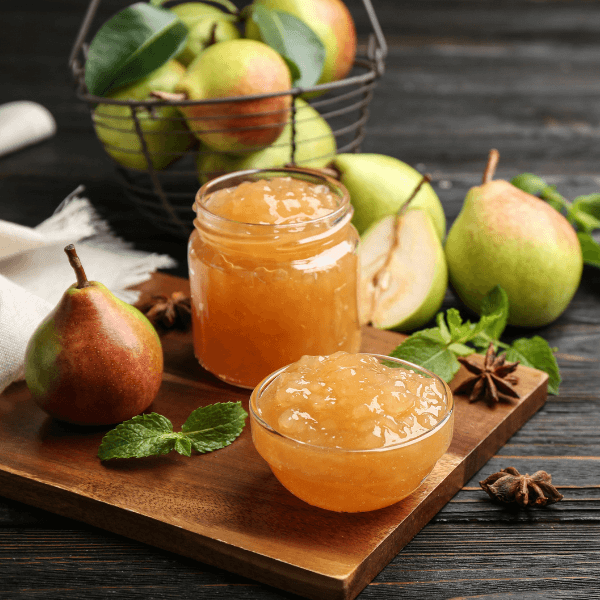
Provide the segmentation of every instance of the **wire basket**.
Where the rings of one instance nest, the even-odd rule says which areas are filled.
[[[193,228],[193,201],[199,186],[210,178],[232,170],[227,164],[243,164],[243,169],[257,166],[250,162],[263,147],[248,148],[234,160],[210,149],[191,136],[177,107],[193,104],[219,105],[225,102],[244,102],[276,95],[270,94],[198,101],[171,101],[156,99],[139,101],[107,99],[89,94],[85,84],[85,62],[87,55],[89,30],[101,0],[91,0],[68,61],[75,80],[77,97],[88,105],[97,133],[101,126],[109,135],[100,140],[113,162],[127,197],[153,225],[178,237],[188,238]],[[307,88],[294,88],[277,95],[291,95],[293,99],[288,121],[288,135],[279,137],[269,148],[278,148],[276,164],[264,164],[265,157],[260,167],[294,166],[315,168],[325,166],[336,153],[358,152],[365,135],[365,128],[369,115],[368,109],[378,79],[383,74],[387,46],[370,0],[362,0],[372,28],[363,56],[357,54],[351,74],[342,80]],[[335,148],[328,147],[324,153],[318,136],[298,136],[299,125],[311,118],[322,118],[327,122],[335,139]],[[110,117],[110,107],[127,107],[124,115]],[[157,127],[148,132],[150,119]],[[265,113],[255,113],[249,116],[261,117]],[[129,144],[121,143],[129,135]]]

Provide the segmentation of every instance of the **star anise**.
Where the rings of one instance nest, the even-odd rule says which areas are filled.
[[[520,362],[506,362],[506,353],[495,355],[493,343],[490,343],[482,366],[471,357],[458,357],[459,362],[465,366],[472,375],[455,389],[454,394],[469,394],[469,401],[474,402],[481,400],[485,400],[489,407],[500,401],[509,401],[513,398],[520,398],[519,394],[512,386],[518,383],[518,377],[512,374]]]
[[[173,292],[170,297],[165,295],[156,295],[152,296],[151,300],[141,306],[140,309],[155,327],[166,329],[176,328],[186,330],[191,326],[191,298],[182,292]]]
[[[538,471],[530,476],[528,474],[522,475],[513,467],[509,467],[491,475],[484,480],[479,482],[482,488],[488,493],[491,498],[504,503],[515,503],[521,506],[545,506],[560,501],[563,497],[551,483],[551,475],[544,471]]]

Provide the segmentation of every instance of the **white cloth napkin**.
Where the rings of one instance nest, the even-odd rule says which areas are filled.
[[[156,269],[173,267],[176,263],[171,257],[133,250],[131,245],[112,234],[107,223],[101,220],[88,199],[80,196],[84,189],[81,185],[61,203],[51,217],[34,228],[30,228],[0,220],[0,393],[10,384],[24,377],[24,357],[27,344],[36,327],[56,305],[67,288],[75,282],[75,275],[64,252],[64,246],[74,242],[88,279],[102,282],[120,299],[133,304],[140,294],[126,288],[147,280]]]

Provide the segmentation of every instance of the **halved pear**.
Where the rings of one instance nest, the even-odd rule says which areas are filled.
[[[425,325],[440,309],[448,284],[448,269],[441,241],[427,210],[411,207],[398,217],[394,215],[386,216],[367,229],[361,238],[359,253],[361,274],[360,295],[360,316],[362,324],[369,323],[378,328],[410,331]]]

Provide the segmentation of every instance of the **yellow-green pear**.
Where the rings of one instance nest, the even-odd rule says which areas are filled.
[[[445,247],[451,284],[463,302],[472,310],[479,313],[482,300],[493,287],[499,285],[506,291],[509,301],[509,324],[527,327],[537,327],[546,325],[557,319],[569,304],[580,283],[583,263],[581,247],[574,229],[566,218],[544,201],[517,188],[507,181],[491,179],[499,156],[496,150],[492,150],[482,185],[474,187],[468,192],[461,211],[449,232]]]
[[[235,24],[237,16],[226,12],[215,6],[201,2],[187,2],[170,8],[184,23],[188,30],[188,36],[184,48],[175,58],[187,67],[205,48],[211,44],[241,37],[241,33]]]
[[[412,204],[396,215],[388,215],[372,225],[362,235],[358,250],[360,262],[360,282],[359,303],[361,324],[370,323],[377,328],[410,331],[421,327],[430,321],[440,309],[448,286],[448,270],[441,241],[428,211]]]
[[[354,209],[353,223],[361,235],[371,225],[386,216],[396,213],[404,205],[423,176],[411,166],[391,156],[368,153],[347,154],[338,154],[330,165],[339,173],[340,182],[348,189]],[[426,183],[421,188],[418,194],[411,202],[411,206],[424,208],[428,211],[440,240],[444,239],[446,228],[445,214],[439,198],[430,184]]]
[[[324,45],[326,52],[324,65],[318,84],[326,83],[343,79],[352,68],[356,52],[356,32],[353,19],[348,9],[342,0],[254,0],[252,6],[259,5],[268,9],[286,12],[295,16],[311,28]],[[251,18],[246,21],[245,36],[252,39],[260,39],[260,32],[255,22]]]
[[[197,163],[199,178],[202,183],[224,173],[248,169],[281,167],[290,163],[292,154],[292,129],[289,122],[280,137],[270,146],[260,151],[247,153],[243,155],[231,155],[215,153],[199,153]],[[311,106],[299,97],[296,101],[296,133],[295,164],[300,167],[311,168],[321,168],[327,165],[336,152],[336,142],[330,126],[324,118]]]
[[[153,169],[162,170],[180,158],[196,141],[178,110],[171,106],[160,106],[152,109],[138,108],[137,113]],[[93,122],[96,133],[108,154],[123,167],[140,170],[147,170],[149,166],[131,114],[131,109],[128,105],[107,104],[101,103],[93,111]],[[177,61],[171,60],[144,78],[112,93],[106,97],[115,100],[152,100],[151,91],[158,90],[172,93],[186,69]]]

